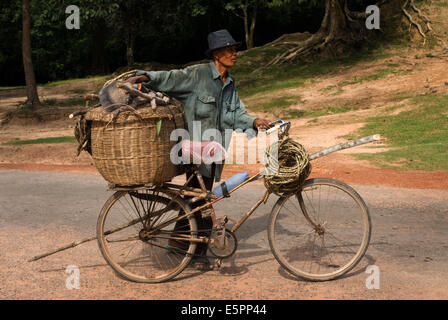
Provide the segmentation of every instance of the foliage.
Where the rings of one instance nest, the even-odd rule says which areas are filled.
[[[62,137],[56,137],[42,138],[30,140],[17,140],[4,143],[1,144],[3,145],[18,145],[39,144],[60,143],[75,142],[77,142],[76,141],[75,137],[69,136],[66,136]]]
[[[40,84],[58,80],[72,78],[80,78],[94,74],[110,73],[127,64],[127,48],[132,44],[135,61],[140,62],[156,61],[161,63],[180,64],[204,59],[204,53],[207,48],[206,36],[209,32],[224,28],[228,29],[236,40],[244,42],[245,32],[241,19],[230,12],[238,11],[245,0],[93,0],[47,0],[45,1],[31,1],[33,62],[37,80]],[[256,28],[254,39],[255,46],[267,43],[286,33],[301,32],[308,31],[312,33],[318,30],[323,17],[325,0],[247,0],[250,5],[258,4]],[[0,86],[16,86],[24,84],[21,50],[21,0],[16,0],[0,1],[0,25],[2,29],[0,36],[0,82]],[[66,30],[65,20],[68,16],[65,12],[67,5],[77,5],[80,9],[81,21],[80,30]],[[373,1],[362,0],[348,0],[349,6],[354,11]]]

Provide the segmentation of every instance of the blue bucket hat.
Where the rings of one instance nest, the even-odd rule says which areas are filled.
[[[211,57],[211,53],[215,50],[227,47],[236,46],[241,46],[241,42],[236,42],[231,35],[226,29],[222,29],[214,32],[209,33],[208,38],[208,42],[209,48],[205,53],[207,57]]]

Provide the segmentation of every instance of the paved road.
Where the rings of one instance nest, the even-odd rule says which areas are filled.
[[[366,255],[359,265],[344,278],[328,282],[316,283],[295,279],[282,270],[270,252],[266,234],[267,217],[277,197],[272,196],[238,232],[239,250],[232,259],[225,261],[220,271],[201,272],[191,271],[183,273],[169,283],[150,285],[129,282],[117,277],[101,256],[95,241],[32,263],[25,262],[28,258],[72,241],[94,235],[97,216],[103,204],[111,192],[106,190],[106,184],[98,174],[43,172],[27,172],[14,170],[0,171],[0,298],[19,299],[247,299],[448,299],[448,190],[401,189],[381,186],[354,186],[370,207],[373,226],[372,240]],[[232,194],[232,201],[223,201],[217,204],[216,209],[236,218],[248,209],[263,192],[263,185],[255,184]],[[78,266],[80,271],[80,288],[71,290],[66,289],[66,268],[70,265]],[[366,289],[366,280],[369,275],[365,272],[368,265],[377,265],[380,272],[380,289]]]

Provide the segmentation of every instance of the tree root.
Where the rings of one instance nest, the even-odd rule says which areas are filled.
[[[425,15],[421,12],[421,10],[416,7],[414,3],[414,0],[411,0],[410,3],[412,9],[418,14],[419,18],[423,20],[426,24],[429,31],[432,32],[433,30],[430,23],[431,23],[431,20]]]
[[[290,60],[299,55],[303,55],[311,51],[315,48],[320,45],[324,42],[325,44],[325,38],[323,34],[318,32],[306,40],[278,55],[265,65],[253,71],[254,74],[259,71],[269,67],[276,64],[285,62]]]
[[[294,59],[306,57],[313,52],[322,52],[327,50],[334,55],[334,47],[341,42],[352,43],[363,39],[364,35],[359,28],[359,24],[366,16],[365,12],[358,12],[350,11],[346,1],[341,2],[332,0],[326,0],[326,13],[319,30],[313,35],[307,39],[299,43],[295,46],[278,55],[265,65],[253,71],[255,73],[276,64],[290,61]],[[388,0],[379,0],[376,5],[380,6],[388,2]],[[284,39],[281,37],[269,45],[271,45]],[[341,34],[341,28],[345,28],[347,32]],[[341,20],[335,21],[332,19],[341,19],[341,15],[345,15]],[[334,10],[341,10],[335,13]],[[342,27],[340,25],[346,25]]]
[[[406,1],[402,7],[402,10],[404,14],[410,22],[412,26],[413,24],[418,30],[420,34],[423,38],[424,39],[423,44],[424,46],[426,42],[426,35],[423,31],[423,30],[420,24],[413,19],[411,15],[407,12],[406,8],[409,3],[409,0],[406,0]]]
[[[415,6],[414,0],[406,0],[402,7],[402,11],[407,18],[410,22],[410,28],[413,25],[418,29],[419,33],[424,39],[423,44],[424,46],[426,44],[427,34],[430,34],[436,38],[442,45],[445,51],[448,48],[443,38],[438,35],[434,30],[431,25],[434,22],[430,18],[423,13],[420,9]],[[422,25],[413,19],[410,13],[405,8],[409,5],[412,10],[416,13],[419,20],[423,21],[426,26],[426,33],[423,29]]]

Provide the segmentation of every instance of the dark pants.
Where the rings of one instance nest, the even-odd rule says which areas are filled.
[[[209,237],[213,224],[211,217],[203,218],[201,211],[199,211],[194,213],[195,218],[197,223],[197,230],[207,230],[205,231],[200,231],[198,236],[205,236]],[[212,168],[212,177],[203,177],[204,183],[207,190],[210,191],[212,190],[214,181],[214,172],[215,166],[213,163]],[[196,248],[195,255],[200,255],[205,256],[208,248],[208,243],[199,243]],[[179,231],[184,230],[188,230],[188,220],[181,220],[176,223],[174,230]],[[188,186],[195,188],[200,188],[199,182],[196,176],[189,182]],[[200,200],[190,204],[190,208],[193,209],[203,205],[206,203],[205,200]],[[193,173],[188,172],[186,175],[188,180]],[[187,200],[194,197],[188,196],[183,197]],[[179,214],[180,215],[184,214],[182,210]]]

